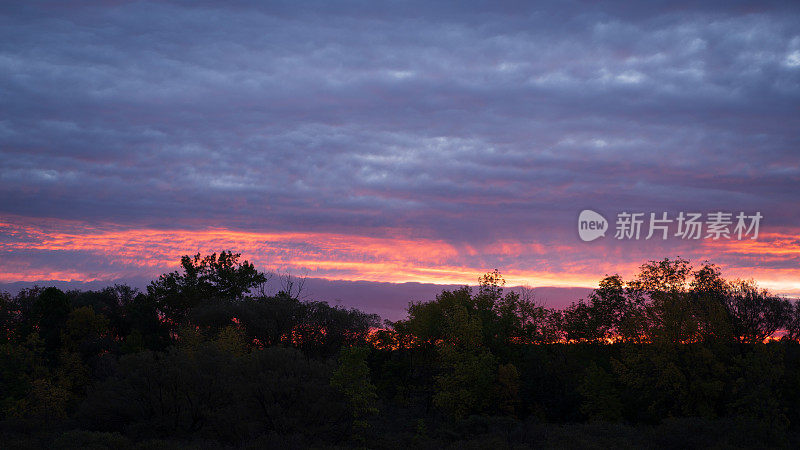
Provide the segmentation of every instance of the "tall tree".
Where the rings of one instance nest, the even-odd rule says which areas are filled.
[[[256,286],[266,281],[266,275],[256,270],[253,265],[247,261],[239,261],[240,255],[224,250],[218,257],[216,253],[203,257],[198,253],[192,257],[184,255],[181,259],[182,272],[177,271],[162,275],[147,287],[148,294],[156,300],[159,308],[166,318],[176,322],[185,322],[188,311],[192,308],[204,303],[215,303],[240,300]]]

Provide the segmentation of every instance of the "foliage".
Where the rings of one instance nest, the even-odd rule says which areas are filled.
[[[367,419],[371,416],[378,414],[376,388],[370,380],[370,372],[366,361],[369,351],[368,347],[342,347],[339,356],[339,366],[333,373],[330,381],[331,385],[343,394],[346,398],[354,420],[354,425],[356,429],[354,433],[358,440],[363,440],[363,432],[368,426]]]
[[[630,281],[615,274],[605,276],[590,295],[559,311],[539,305],[529,289],[510,289],[497,269],[479,278],[477,287],[441,291],[434,299],[409,304],[407,319],[381,325],[379,316],[299,298],[298,284],[284,276],[284,289],[268,296],[262,284],[268,277],[230,251],[208,256],[183,256],[180,271],[162,275],[143,292],[121,284],[95,291],[68,291],[36,287],[0,297],[0,433],[4,447],[61,448],[291,447],[298,448],[356,445],[385,448],[408,446],[416,448],[639,447],[799,447],[800,435],[800,305],[760,289],[753,281],[725,280],[718,267],[706,261],[696,268],[682,258],[646,262]]]
[[[214,254],[203,257],[198,253],[192,257],[184,255],[181,259],[182,273],[178,271],[162,275],[148,286],[148,293],[155,301],[162,313],[177,322],[183,322],[191,308],[207,303],[214,303],[240,300],[256,286],[266,281],[266,276],[256,270],[252,264],[247,261],[239,262],[240,254],[223,251],[218,255]]]

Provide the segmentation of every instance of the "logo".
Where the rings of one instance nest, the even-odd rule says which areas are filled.
[[[586,209],[580,212],[578,219],[578,232],[581,240],[588,242],[588,241],[592,241],[602,236],[604,237],[608,227],[608,222],[602,215],[594,211]]]
[[[615,226],[616,232],[612,238],[619,240],[659,240],[675,239],[688,240],[710,239],[715,240],[725,239],[729,240],[758,239],[761,220],[764,216],[759,212],[751,214],[740,211],[737,215],[732,212],[717,211],[704,214],[700,212],[689,212],[681,211],[676,214],[663,211],[659,213],[631,212],[624,211],[617,214]],[[609,226],[608,221],[599,213],[588,209],[580,212],[578,220],[578,231],[581,240],[588,242],[605,236]]]

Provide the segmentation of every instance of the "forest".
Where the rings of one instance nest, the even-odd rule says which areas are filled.
[[[283,276],[274,290],[275,275],[261,272],[234,252],[224,251],[218,254],[182,256],[179,270],[161,275],[142,291],[122,284],[95,291],[62,291],[51,286],[0,294],[0,447],[5,448],[422,448],[799,448],[800,439],[800,304],[759,288],[753,280],[726,280],[717,266],[706,261],[696,266],[682,258],[645,262],[630,281],[616,274],[603,277],[590,295],[561,310],[543,307],[528,288],[508,288],[497,269],[480,277],[478,286],[443,291],[435,298],[409,303],[406,318],[393,323],[361,311],[300,298],[301,280]]]

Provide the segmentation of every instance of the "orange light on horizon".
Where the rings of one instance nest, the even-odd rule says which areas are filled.
[[[83,268],[77,263],[68,268],[58,264],[53,265],[0,261],[0,282],[56,280],[73,281],[102,281],[134,276],[154,277],[177,268],[180,255],[228,250],[237,251],[260,269],[285,271],[333,280],[474,285],[480,275],[493,268],[475,265],[476,260],[489,261],[493,255],[509,260],[521,260],[529,254],[546,261],[554,255],[577,260],[573,262],[560,261],[559,266],[527,267],[522,264],[499,267],[509,286],[520,285],[566,287],[595,287],[604,274],[618,273],[626,277],[634,276],[643,261],[618,261],[623,255],[593,255],[588,253],[589,248],[580,244],[558,246],[508,240],[478,245],[457,245],[441,239],[415,238],[402,233],[384,233],[384,237],[317,232],[256,232],[214,228],[194,230],[122,229],[116,226],[79,228],[75,222],[63,227],[71,231],[58,231],[58,227],[0,219],[0,234],[11,237],[0,242],[0,253],[10,254],[27,251],[50,252],[83,252],[102,261],[101,266]],[[792,258],[800,255],[800,239],[794,234],[763,233],[763,241],[703,241],[694,260],[710,259],[713,263],[715,255],[747,254],[739,265],[722,265],[726,277],[755,278],[763,286],[775,292],[796,295],[800,292],[800,267],[763,267],[749,259]]]

